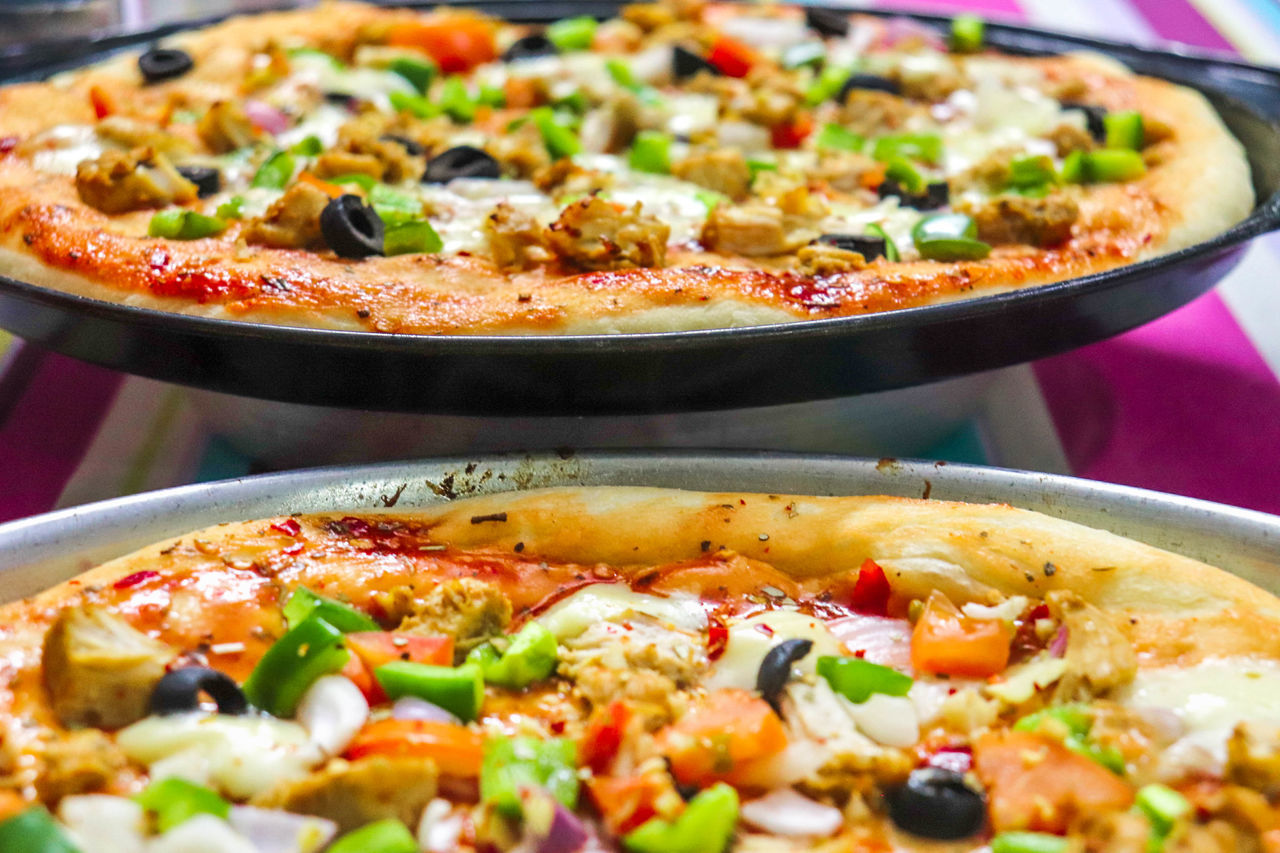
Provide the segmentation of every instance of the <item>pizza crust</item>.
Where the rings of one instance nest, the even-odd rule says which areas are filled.
[[[1144,665],[1193,661],[1216,655],[1257,655],[1280,659],[1280,599],[1224,571],[1113,534],[1006,505],[985,505],[886,497],[822,497],[700,492],[638,487],[568,487],[477,497],[412,512],[358,513],[360,518],[389,517],[429,529],[431,541],[462,549],[514,553],[560,563],[640,568],[693,560],[721,547],[768,565],[802,583],[852,571],[870,557],[884,568],[896,594],[924,599],[935,588],[957,601],[991,603],[1016,594],[1042,599],[1050,590],[1067,589],[1108,612],[1125,615]],[[106,588],[137,571],[171,571],[227,551],[252,560],[280,547],[268,520],[221,525],[157,544],[110,562],[28,600],[0,606],[0,624],[35,626],[88,590]],[[302,560],[292,581],[359,593],[364,583],[387,569],[373,562],[323,565]],[[340,515],[297,517],[312,536]],[[204,543],[189,559],[174,553],[175,542]]]
[[[1100,101],[1115,109],[1136,107],[1177,130],[1174,138],[1159,144],[1161,163],[1132,184],[1085,187],[1079,236],[1057,251],[1004,246],[980,262],[884,264],[823,279],[823,299],[810,299],[807,279],[753,261],[673,248],[665,268],[565,275],[538,270],[509,277],[478,258],[406,256],[349,263],[305,251],[235,248],[238,226],[217,239],[180,242],[144,238],[150,211],[109,218],[80,204],[68,177],[38,175],[14,157],[0,157],[0,272],[49,289],[163,311],[278,325],[418,334],[577,334],[655,332],[756,325],[876,312],[977,296],[1081,276],[1184,248],[1215,236],[1248,215],[1254,202],[1245,153],[1201,94],[1169,83],[1133,75],[1095,56],[1044,60],[1088,76]],[[348,45],[354,32],[391,12],[359,4],[335,3],[308,10],[237,19],[174,39],[198,59],[189,83],[215,97],[239,96],[225,81],[258,49],[271,41],[300,36],[319,44]],[[132,98],[162,98],[164,85],[138,91],[131,56],[122,56],[85,72],[63,75],[51,85],[27,84],[0,89],[0,135],[22,135],[62,122],[92,122],[86,94],[92,85]],[[729,267],[708,273],[702,266]]]

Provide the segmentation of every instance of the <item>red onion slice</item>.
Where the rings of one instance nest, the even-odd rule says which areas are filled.
[[[423,720],[436,722],[460,724],[460,720],[448,711],[434,704],[416,697],[406,696],[396,701],[391,709],[392,717],[401,720]]]
[[[281,133],[288,129],[290,125],[289,118],[280,110],[264,102],[248,98],[243,105],[245,113],[253,124],[259,128],[274,135]]]
[[[1069,635],[1069,631],[1066,625],[1061,625],[1047,649],[1053,658],[1061,658],[1065,656]]]
[[[901,670],[910,670],[910,654],[911,626],[905,619],[860,615],[853,615],[827,622],[827,627],[835,638],[843,643],[853,653],[863,652],[866,660]]]

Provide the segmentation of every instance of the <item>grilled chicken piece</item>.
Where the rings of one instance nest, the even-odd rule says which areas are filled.
[[[343,833],[375,821],[394,818],[409,826],[415,826],[424,808],[437,794],[437,769],[430,759],[405,756],[371,756],[350,762],[338,759],[303,779],[282,783],[253,799],[252,804],[260,807],[318,816],[335,821]]]
[[[260,134],[240,105],[230,101],[219,101],[214,103],[196,125],[196,132],[213,153],[226,153],[249,145],[256,141]]]
[[[319,223],[320,215],[331,199],[324,191],[308,183],[295,183],[259,217],[249,220],[244,229],[245,242],[276,248],[314,248],[323,246],[323,237]]]
[[[80,199],[90,206],[105,213],[115,214],[142,209],[163,207],[172,203],[184,203],[197,199],[197,187],[179,173],[166,157],[153,148],[145,146],[128,151],[108,150],[95,159],[80,162],[75,181]]]
[[[583,269],[596,270],[662,266],[665,261],[666,246],[670,233],[669,226],[654,217],[644,214],[639,203],[629,209],[620,209],[598,197],[592,196],[570,204],[546,231],[546,243],[565,262]]]
[[[512,617],[512,605],[502,592],[492,585],[469,578],[462,578],[443,583],[435,587],[421,603],[414,601],[397,630],[426,635],[444,635],[455,639],[455,656],[461,660],[472,647],[504,632]]]

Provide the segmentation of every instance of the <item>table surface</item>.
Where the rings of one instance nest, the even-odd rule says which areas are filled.
[[[946,434],[910,445],[854,429],[865,403],[855,400],[815,405],[813,418],[826,418],[822,429],[698,433],[700,443],[927,457],[1064,473],[1280,513],[1280,234],[1255,240],[1239,267],[1214,291],[1187,306],[1130,333],[1053,358],[997,372],[980,382],[949,386],[958,400]],[[273,467],[253,448],[254,418],[266,429],[277,416],[268,406],[245,405],[236,436],[227,438],[227,418],[210,420],[209,412],[237,408],[178,387],[117,373],[32,347],[0,334],[0,521],[151,488],[236,476]],[[1173,42],[1241,55],[1251,61],[1280,65],[1280,2],[1262,0],[949,0],[929,3],[880,2],[868,5],[943,11],[969,9],[990,17],[1146,44]],[[76,13],[58,13],[59,32],[123,25],[129,29],[190,14],[206,16],[231,3],[158,0],[95,0]],[[465,421],[449,420],[435,445],[431,436],[442,423],[387,418],[383,431],[422,432],[413,453],[484,451],[492,433]],[[678,417],[659,430],[647,424],[630,432],[606,426],[612,441],[598,442],[601,430],[568,431],[593,443],[690,444]],[[296,419],[300,429],[320,429],[327,420],[350,421],[350,415],[305,411]],[[919,401],[909,393],[878,403],[880,415]],[[545,430],[525,433],[531,447],[563,445]],[[329,451],[300,461],[319,464],[336,458]],[[792,424],[810,410],[791,411]],[[6,33],[25,32],[15,24]]]

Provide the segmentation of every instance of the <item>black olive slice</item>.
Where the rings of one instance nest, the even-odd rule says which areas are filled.
[[[684,80],[692,77],[702,70],[718,76],[722,74],[720,70],[713,65],[704,57],[678,45],[673,48],[672,61],[672,70],[674,77],[678,80]]]
[[[457,178],[496,179],[501,177],[501,167],[495,158],[479,148],[464,145],[451,148],[434,157],[428,162],[422,180],[427,183],[446,183]]]
[[[813,641],[808,639],[788,639],[773,647],[767,652],[759,668],[757,678],[757,690],[776,712],[780,714],[779,696],[791,676],[792,664],[809,654],[813,646]]]
[[[983,795],[969,787],[960,773],[940,768],[921,768],[911,772],[905,784],[888,794],[889,815],[898,828],[917,836],[940,840],[958,840],[972,836],[983,827],[986,817],[986,805]]]
[[[1104,120],[1108,110],[1100,106],[1086,104],[1074,101],[1062,101],[1060,106],[1064,109],[1075,109],[1085,113],[1087,130],[1095,141],[1101,142],[1105,141],[1106,132]]]
[[[321,232],[328,247],[341,257],[350,258],[362,258],[383,253],[384,225],[377,213],[356,195],[346,194],[329,201],[320,215]]]
[[[864,259],[869,262],[879,257],[887,256],[886,241],[882,238],[869,235],[829,234],[823,234],[816,241],[844,250],[856,252],[863,255]]]
[[[197,186],[198,196],[202,198],[212,195],[220,191],[221,187],[221,173],[216,167],[185,165],[176,167],[177,172]]]
[[[882,182],[877,191],[879,198],[897,197],[903,206],[919,210],[933,210],[944,206],[949,203],[949,185],[945,182],[930,182],[923,193],[912,193],[896,181],[889,178]]]
[[[323,99],[328,103],[351,110],[354,110],[359,104],[359,98],[349,93],[336,91],[330,91],[323,94]]]
[[[402,146],[410,156],[420,156],[425,154],[425,150],[421,144],[408,137],[396,134],[385,134],[380,138],[383,140],[396,142]]]
[[[814,7],[805,7],[805,24],[811,29],[824,36],[842,37],[847,35],[850,29],[850,24],[848,13],[834,10]]]
[[[182,76],[193,68],[194,64],[192,57],[183,50],[171,48],[152,48],[138,57],[138,67],[146,83],[153,83]]]
[[[556,55],[558,51],[554,43],[543,34],[532,34],[523,37],[512,43],[503,54],[502,59],[507,62],[522,59],[528,59]]]
[[[837,96],[837,102],[844,103],[852,92],[857,90],[872,91],[879,91],[897,95],[901,93],[901,85],[896,81],[882,76],[862,73],[855,73],[850,76],[842,86]]]
[[[248,709],[247,700],[237,683],[224,673],[206,667],[192,666],[166,672],[153,691],[149,703],[150,714],[167,715],[197,710],[200,703],[200,694],[204,693],[214,700],[220,713],[231,715],[245,714]]]

